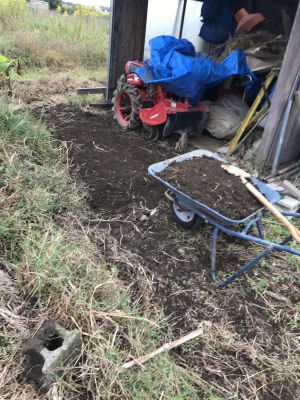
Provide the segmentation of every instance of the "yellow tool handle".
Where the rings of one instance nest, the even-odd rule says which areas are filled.
[[[228,148],[228,153],[231,153],[235,148],[240,138],[246,130],[255,113],[255,112],[264,96],[264,91],[265,90],[261,89],[250,109],[247,114],[244,120],[235,136],[231,141]],[[265,86],[267,89],[276,75],[276,71],[271,71],[267,77],[265,82]]]
[[[265,207],[281,222],[290,232],[294,240],[299,244],[300,244],[300,231],[283,216],[265,197],[249,182],[244,178],[241,178],[243,182],[247,188]]]

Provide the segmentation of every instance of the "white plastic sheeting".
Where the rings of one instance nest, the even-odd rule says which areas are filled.
[[[178,38],[179,34],[183,8],[183,0],[148,0],[148,9],[146,31],[144,55],[144,59],[150,58],[149,40],[157,36],[164,35],[170,35]],[[196,52],[205,52],[208,48],[208,44],[198,36],[202,25],[200,16],[201,12],[202,2],[191,0],[187,0],[183,29],[182,34],[182,38],[188,39],[195,46]]]
[[[216,103],[207,102],[210,111],[208,119],[204,129],[207,129],[211,135],[215,137],[220,139],[233,137],[236,133],[247,114],[250,108],[245,103],[232,93],[220,99]]]

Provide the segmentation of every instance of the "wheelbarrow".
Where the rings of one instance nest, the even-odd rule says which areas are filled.
[[[292,240],[292,236],[288,236],[281,243],[277,243],[266,240],[263,231],[261,220],[271,214],[266,208],[262,207],[252,214],[240,220],[235,220],[228,218],[197,200],[193,199],[160,178],[157,174],[163,171],[172,162],[181,162],[191,158],[206,156],[214,158],[224,163],[228,162],[214,153],[203,150],[197,150],[154,164],[148,167],[148,171],[152,176],[160,181],[167,189],[165,194],[169,201],[170,210],[175,221],[181,226],[186,229],[192,229],[199,225],[199,222],[205,220],[214,227],[212,236],[211,259],[210,273],[214,281],[220,286],[224,287],[235,280],[274,250],[287,252],[294,255],[300,256],[300,251],[287,246],[287,243]],[[223,282],[216,278],[216,263],[217,241],[219,231],[238,238],[263,245],[265,248],[259,255],[237,270]],[[258,180],[252,177],[251,181],[263,195],[267,198],[270,203],[274,204],[279,201],[281,197],[279,193]],[[248,232],[253,225],[257,226],[258,236],[253,236]],[[282,212],[282,215],[300,218],[300,213]]]

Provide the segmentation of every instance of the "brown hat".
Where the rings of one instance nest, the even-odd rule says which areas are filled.
[[[250,14],[243,8],[241,8],[235,15],[235,17],[238,23],[235,33],[237,35],[238,35],[248,30],[250,31],[258,27],[266,22],[266,18],[260,13],[254,14]]]

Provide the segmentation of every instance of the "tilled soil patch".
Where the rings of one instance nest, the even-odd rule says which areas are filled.
[[[120,128],[109,111],[94,116],[64,104],[43,110],[43,117],[50,125],[55,124],[55,137],[69,144],[73,161],[74,180],[79,178],[89,186],[91,214],[91,223],[99,224],[100,229],[107,229],[121,248],[138,259],[138,264],[130,266],[124,259],[117,258],[106,242],[99,240],[98,247],[108,266],[113,266],[134,297],[149,296],[144,308],[149,311],[153,305],[161,309],[161,324],[170,336],[177,338],[198,328],[202,320],[210,320],[214,327],[200,338],[171,351],[178,365],[188,376],[193,375],[199,388],[199,398],[206,398],[213,387],[212,397],[250,400],[299,399],[300,369],[298,365],[299,354],[296,307],[300,300],[299,271],[294,263],[287,263],[284,257],[275,253],[264,262],[256,266],[226,288],[220,288],[213,282],[209,272],[211,256],[211,243],[212,227],[206,222],[194,231],[186,231],[174,223],[169,212],[163,185],[147,173],[149,165],[174,157],[174,138],[163,142],[150,141],[144,131],[128,132]],[[227,235],[221,235],[218,241],[216,266],[218,279],[223,280],[258,254],[262,250],[258,246],[241,240],[234,240]],[[239,209],[244,208],[247,202],[242,196]],[[216,176],[212,176],[213,190],[217,184]],[[35,113],[39,115],[41,110],[36,109]],[[249,209],[244,215],[250,215]]]
[[[185,194],[232,220],[240,220],[245,218],[262,208],[261,204],[246,188],[239,177],[229,174],[221,168],[222,162],[213,158],[204,156],[200,158],[195,157],[181,162],[172,162],[161,172],[157,174],[160,178]]]

